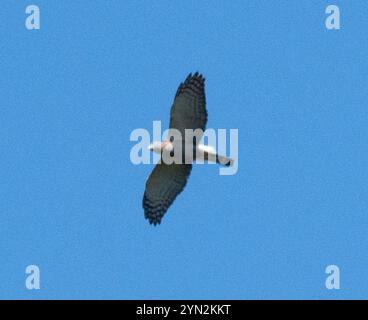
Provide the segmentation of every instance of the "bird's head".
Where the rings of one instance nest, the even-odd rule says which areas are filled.
[[[167,140],[165,140],[161,142],[159,141],[155,141],[151,144],[148,147],[148,149],[152,151],[160,154],[164,151],[168,151],[169,152],[173,150],[173,146],[171,142]]]

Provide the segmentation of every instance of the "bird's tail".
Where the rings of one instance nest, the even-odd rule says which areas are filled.
[[[223,165],[227,167],[232,166],[234,164],[234,160],[231,158],[225,156],[217,155],[216,156],[216,163],[221,164],[219,165]]]
[[[231,158],[217,154],[215,150],[211,147],[200,145],[199,147],[202,152],[202,156],[205,161],[209,161],[210,162],[219,164],[228,167],[233,165],[234,164],[234,160]]]

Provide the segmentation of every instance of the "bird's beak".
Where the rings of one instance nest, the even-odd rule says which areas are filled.
[[[149,144],[147,148],[149,150],[153,150],[154,148],[153,144]]]

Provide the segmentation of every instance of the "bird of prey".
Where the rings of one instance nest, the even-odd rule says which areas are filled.
[[[179,85],[171,109],[169,135],[170,137],[170,130],[176,129],[181,135],[182,139],[177,141],[171,137],[163,142],[153,142],[149,147],[150,150],[160,154],[162,160],[164,152],[169,152],[172,156],[178,148],[182,149],[181,156],[183,160],[181,163],[175,163],[168,164],[163,161],[159,161],[150,175],[147,181],[143,198],[143,205],[145,218],[149,220],[149,223],[155,225],[160,224],[165,213],[176,198],[183,190],[186,185],[187,181],[192,169],[192,162],[199,159],[205,161],[216,162],[227,166],[232,165],[233,160],[224,156],[217,155],[215,149],[211,147],[199,144],[207,123],[207,116],[205,92],[205,78],[197,72],[193,75],[189,74],[185,81]],[[200,134],[187,141],[185,138],[185,129],[200,130]],[[191,151],[191,162],[185,161],[189,155],[184,151],[187,145]]]

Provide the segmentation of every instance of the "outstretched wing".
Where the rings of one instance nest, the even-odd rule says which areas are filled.
[[[177,129],[181,133],[183,140],[185,137],[185,129],[200,129],[205,132],[207,120],[207,116],[205,92],[205,78],[197,72],[193,75],[189,74],[185,81],[179,85],[170,113],[170,129]],[[201,136],[197,138],[201,139]]]
[[[146,183],[146,187],[143,199],[143,205],[145,217],[150,223],[155,225],[160,223],[162,218],[179,193],[183,190],[186,184],[192,168],[192,164],[175,164],[175,163],[168,165],[162,162],[162,163],[156,165]]]

